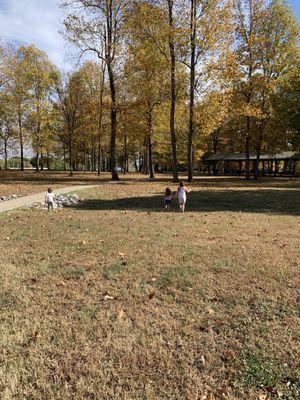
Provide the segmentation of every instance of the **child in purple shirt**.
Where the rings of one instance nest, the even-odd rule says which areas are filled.
[[[172,193],[170,188],[166,188],[165,194],[164,198],[165,210],[169,210],[171,209],[172,201]]]

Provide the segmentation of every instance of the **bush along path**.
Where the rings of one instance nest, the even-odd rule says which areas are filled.
[[[0,202],[0,213],[27,206],[30,206],[34,204],[43,204],[45,197],[45,191],[40,193],[31,195],[23,197],[16,198],[9,201]],[[63,188],[58,189],[54,189],[54,193],[58,196],[72,192],[76,192],[81,190],[93,188],[99,185],[80,185],[76,186],[71,186]]]

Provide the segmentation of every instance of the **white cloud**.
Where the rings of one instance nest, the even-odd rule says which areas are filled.
[[[67,46],[59,31],[63,30],[63,23],[62,25],[63,16],[58,6],[57,0],[0,0],[0,39],[14,45],[26,45],[33,44],[47,53],[49,57],[59,68],[67,70],[71,69],[70,56],[68,56]]]

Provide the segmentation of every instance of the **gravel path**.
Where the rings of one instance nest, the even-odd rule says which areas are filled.
[[[40,192],[42,193],[39,193],[11,200],[2,202],[0,204],[0,213],[3,212],[30,205],[31,204],[39,202],[43,202],[45,198],[45,192]],[[100,185],[79,185],[77,186],[71,186],[58,189],[54,189],[54,193],[58,195],[59,194],[64,194],[92,188],[99,186]]]

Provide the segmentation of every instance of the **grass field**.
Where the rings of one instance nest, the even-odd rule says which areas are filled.
[[[51,213],[34,210],[20,210],[0,215],[1,278],[0,283],[0,399],[53,400],[117,399],[132,400],[171,400],[258,399],[276,398],[288,400],[299,400],[299,327],[300,182],[296,180],[267,180],[247,185],[239,179],[201,179],[193,183],[185,214],[179,214],[175,203],[173,212],[162,212],[162,194],[167,184],[176,189],[164,176],[155,183],[129,176],[126,181],[116,184],[105,182],[100,186],[81,193],[85,200],[80,206]],[[61,179],[50,175],[45,185],[56,183]],[[4,183],[13,189],[16,180]],[[40,188],[45,184],[40,179],[36,185]],[[28,176],[28,187],[32,184]]]
[[[50,172],[44,171],[40,173],[36,173],[31,170],[27,170],[21,173],[18,171],[13,170],[7,171],[0,170],[0,197],[15,194],[19,196],[24,196],[29,195],[43,191],[46,191],[48,187],[58,188],[80,184],[94,184],[100,181],[109,180],[109,174],[103,174],[100,178],[97,174],[81,173],[77,173],[75,177],[71,178],[66,172]]]

